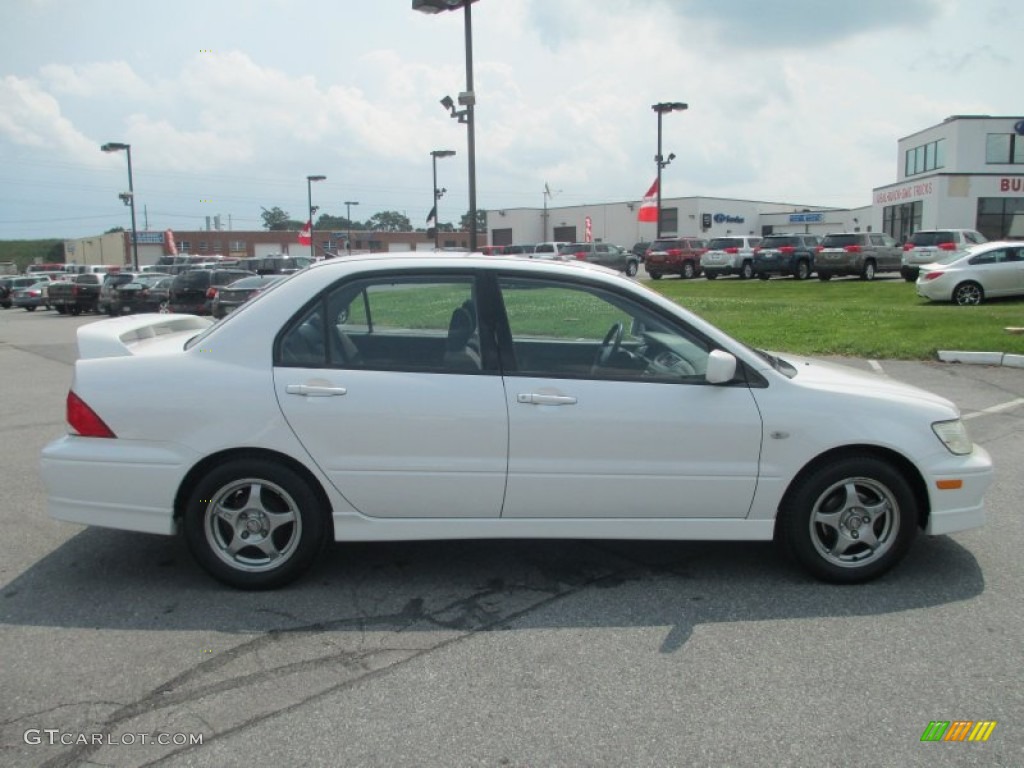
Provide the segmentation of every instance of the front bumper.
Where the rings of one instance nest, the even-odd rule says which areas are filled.
[[[990,456],[982,447],[975,445],[973,452],[967,456],[951,456],[927,468],[925,474],[930,504],[930,513],[924,532],[931,535],[947,534],[979,527],[985,522],[985,516],[983,496],[993,478],[993,468]],[[961,487],[941,490],[938,484],[961,480]]]

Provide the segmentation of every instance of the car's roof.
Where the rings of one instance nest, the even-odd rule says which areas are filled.
[[[531,259],[521,254],[496,255],[473,253],[432,252],[428,254],[412,252],[403,253],[385,253],[363,254],[337,259],[324,260],[313,265],[308,269],[319,270],[344,267],[358,263],[376,264],[398,268],[413,267],[442,268],[464,268],[499,269],[512,265],[536,271],[555,269],[570,269],[592,271],[599,273],[620,274],[612,270],[583,261],[570,261],[566,262]]]

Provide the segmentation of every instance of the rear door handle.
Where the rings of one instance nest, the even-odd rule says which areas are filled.
[[[324,397],[341,396],[347,394],[347,389],[344,387],[335,387],[318,385],[298,384],[290,384],[286,386],[286,394],[310,397]]]
[[[577,402],[577,398],[570,396],[536,393],[522,393],[517,396],[517,402],[524,404],[543,405],[575,405]]]

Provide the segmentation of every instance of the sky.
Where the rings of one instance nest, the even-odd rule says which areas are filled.
[[[437,161],[441,222],[456,222],[468,209],[467,131],[439,103],[466,89],[464,12],[414,13],[410,0],[182,0],[161,3],[132,0],[0,0],[0,240],[90,236],[131,222],[117,195],[128,189],[126,154],[100,152],[103,142],[130,143],[139,229],[202,229],[213,215],[235,230],[260,229],[262,208],[280,207],[297,219],[306,219],[308,174],[328,177],[311,188],[320,213],[345,216],[344,201],[358,201],[351,218],[364,221],[378,211],[397,210],[422,227],[432,203],[431,150],[453,149],[457,156]],[[547,184],[551,207],[640,200],[654,179],[657,136],[656,102],[685,101],[689,109],[663,116],[663,153],[677,155],[663,173],[663,197],[705,196],[841,207],[870,205],[872,188],[897,181],[897,140],[956,114],[1024,114],[1018,61],[1024,4],[1005,0],[479,0],[472,6],[478,209],[542,208]]]

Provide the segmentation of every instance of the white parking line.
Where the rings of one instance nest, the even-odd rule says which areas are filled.
[[[1018,398],[1011,401],[974,412],[962,416],[962,419],[966,420],[1011,409],[1024,404],[1024,398]]]
[[[875,373],[883,376],[887,376],[883,369],[881,365],[878,361],[869,359],[867,362]]]

